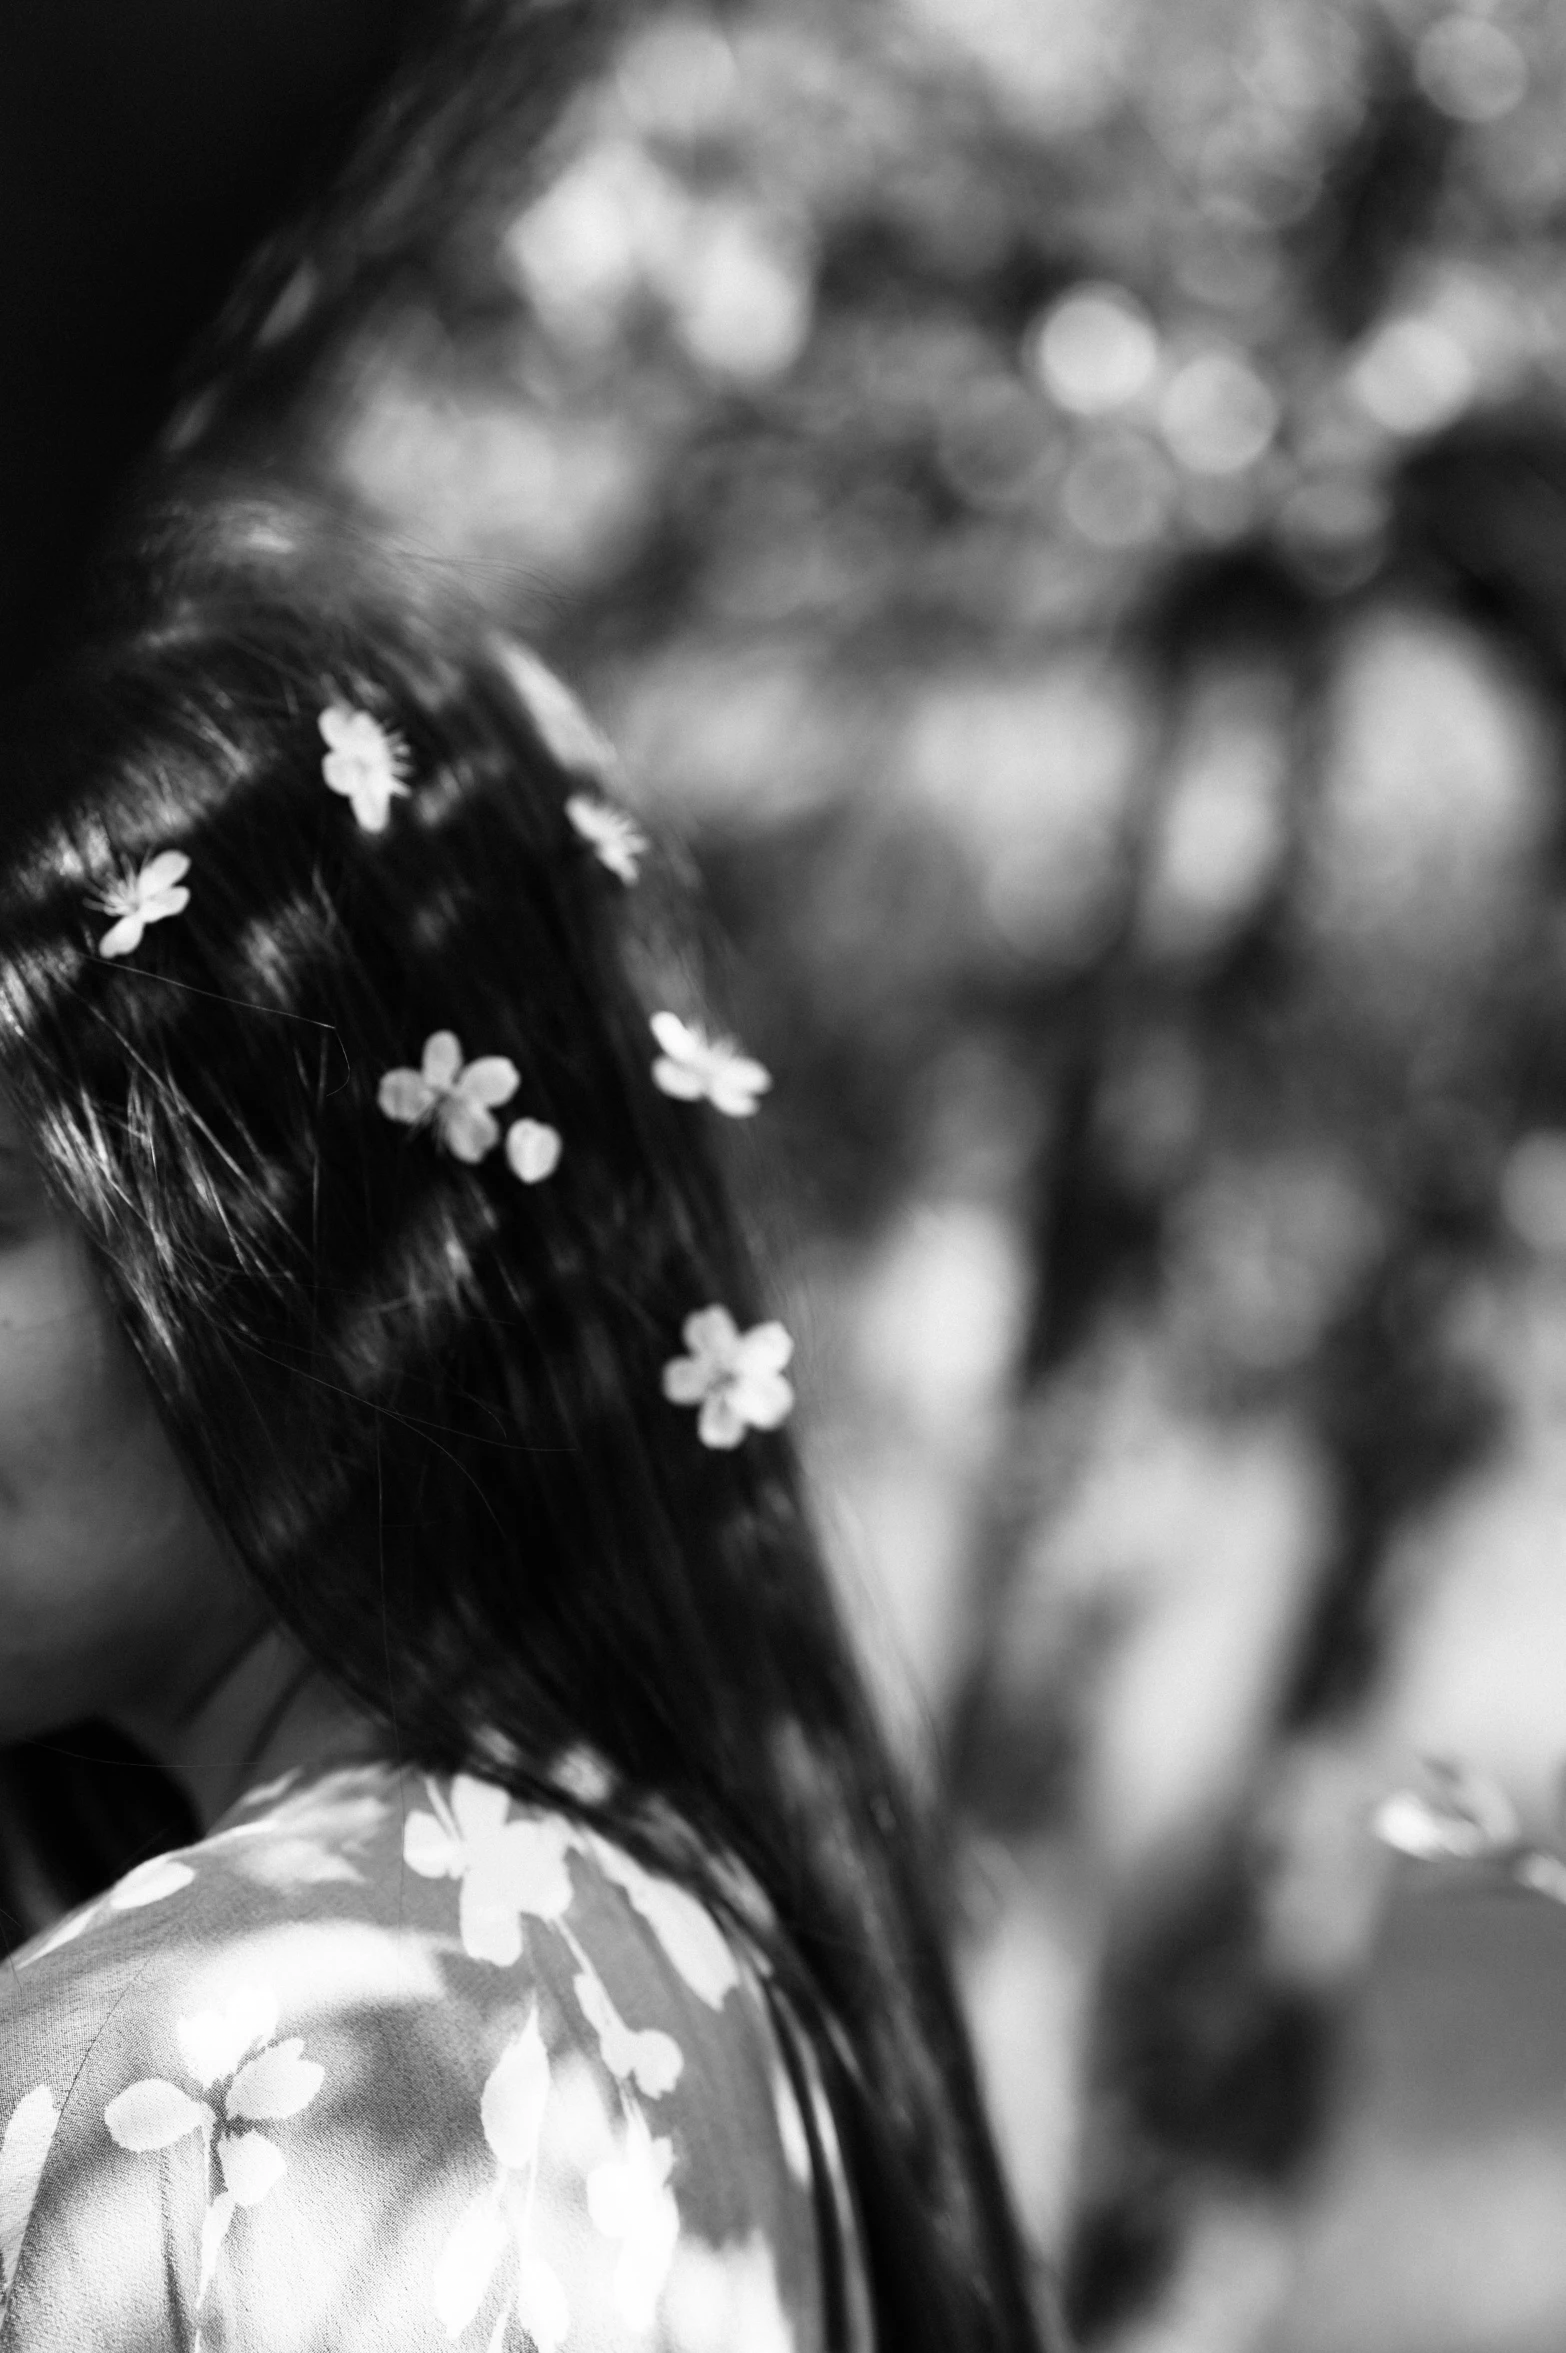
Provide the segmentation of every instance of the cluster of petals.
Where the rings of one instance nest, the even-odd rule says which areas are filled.
[[[319,714],[319,730],[328,747],[322,761],[322,775],[329,789],[348,798],[359,826],[369,832],[381,832],[387,825],[392,800],[410,792],[405,779],[408,761],[407,748],[370,713],[333,703]]]
[[[594,794],[574,794],[566,802],[566,815],[577,833],[591,848],[601,863],[627,885],[635,884],[649,844],[646,834],[626,813]]]
[[[487,1056],[465,1061],[458,1036],[444,1029],[426,1038],[419,1068],[399,1067],[384,1074],[378,1086],[378,1105],[385,1117],[409,1126],[429,1125],[441,1145],[454,1157],[470,1165],[482,1161],[501,1140],[501,1128],[493,1113],[511,1100],[520,1084],[520,1072],[507,1056]],[[549,1176],[560,1161],[562,1146],[558,1132],[543,1122],[526,1117],[513,1122],[505,1136],[505,1160],[519,1180],[532,1185]]]
[[[121,875],[91,897],[90,903],[115,919],[98,940],[98,953],[109,959],[132,953],[140,945],[146,926],[181,913],[189,903],[191,894],[184,881],[191,863],[187,853],[169,849],[150,858],[134,871]]]
[[[654,1082],[667,1096],[686,1101],[706,1100],[729,1117],[748,1117],[756,1111],[759,1098],[773,1083],[764,1065],[743,1053],[733,1041],[709,1038],[698,1026],[684,1022],[670,1011],[654,1013],[649,1022],[661,1051],[651,1068]]]
[[[748,1429],[771,1430],[782,1424],[792,1408],[795,1392],[783,1373],[793,1354],[793,1340],[781,1322],[767,1321],[741,1332],[727,1308],[714,1304],[691,1314],[684,1322],[681,1333],[687,1353],[664,1364],[662,1379],[664,1396],[677,1405],[698,1408],[697,1434],[708,1448],[727,1450],[739,1446]]]

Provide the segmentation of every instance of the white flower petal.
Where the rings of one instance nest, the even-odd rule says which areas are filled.
[[[222,2245],[237,2208],[237,2202],[232,2193],[225,2191],[212,2201],[203,2218],[200,2242],[200,2268],[198,2284],[198,2297],[204,2295],[211,2282]]]
[[[516,2314],[540,2353],[558,2353],[570,2330],[570,2307],[563,2285],[549,2264],[540,2256],[529,2252],[521,2259]]]
[[[503,1056],[487,1056],[476,1059],[465,1066],[456,1082],[456,1092],[467,1102],[489,1108],[503,1106],[514,1095],[520,1083],[520,1074],[512,1061]]]
[[[452,1780],[450,1792],[452,1813],[464,1839],[470,1846],[496,1838],[506,1826],[510,1811],[510,1796],[503,1787],[468,1774],[458,1774]]]
[[[795,1394],[791,1384],[781,1375],[768,1372],[745,1374],[735,1385],[731,1393],[734,1408],[744,1423],[756,1429],[769,1430],[779,1427],[791,1413],[795,1400]]]
[[[303,2038],[292,2038],[268,2049],[240,2067],[229,2092],[226,2104],[228,2117],[252,2120],[279,2120],[296,2114],[314,2099],[325,2077],[322,2065],[302,2058]]]
[[[98,945],[98,953],[105,958],[113,958],[132,952],[140,944],[145,928],[145,917],[139,913],[124,916],[101,935]]]
[[[508,1128],[505,1138],[505,1151],[508,1164],[519,1180],[526,1184],[535,1184],[548,1178],[559,1164],[563,1147],[559,1132],[547,1124],[529,1118],[516,1121]]]
[[[697,1427],[699,1440],[710,1449],[727,1451],[735,1448],[744,1440],[747,1424],[728,1392],[720,1390],[709,1395],[701,1407]]]
[[[689,1060],[699,1052],[700,1042],[695,1032],[670,1011],[662,1010],[650,1016],[649,1025],[664,1054],[676,1061]]]
[[[277,2145],[258,2131],[236,2136],[226,2135],[219,2140],[217,2153],[226,2188],[241,2205],[252,2206],[261,2202],[287,2171],[286,2160]]]
[[[214,2121],[212,2109],[166,2080],[153,2078],[134,2083],[107,2105],[103,2118],[112,2138],[123,2148],[140,2153],[161,2148]]]
[[[613,1878],[654,1931],[667,1956],[685,1982],[705,2004],[717,2010],[740,1979],[735,1957],[712,1915],[692,1894],[672,1881],[652,1873],[608,1840],[597,1840],[593,1849],[607,1875]]]
[[[536,2006],[523,2030],[506,2047],[486,2081],[481,2099],[481,2119],[487,2143],[501,2163],[514,2171],[526,2171],[536,2157],[550,2086],[550,2062],[538,2027]]]
[[[457,1094],[449,1094],[440,1102],[435,1117],[440,1141],[455,1158],[469,1165],[478,1164],[500,1141],[500,1128],[489,1111]]]
[[[400,1067],[385,1074],[379,1084],[377,1098],[379,1108],[386,1117],[406,1124],[414,1124],[426,1116],[441,1098],[419,1071]]]
[[[144,901],[166,892],[173,897],[171,886],[180,884],[190,870],[191,860],[183,851],[175,849],[159,853],[143,865],[137,878],[137,885]],[[188,890],[179,900],[180,908],[188,902]]]
[[[422,1075],[431,1088],[443,1093],[454,1084],[461,1069],[463,1058],[460,1042],[456,1034],[447,1029],[431,1034],[426,1040],[422,1051],[421,1064]]]
[[[116,1885],[108,1897],[108,1908],[117,1913],[146,1906],[164,1899],[194,1882],[195,1873],[189,1865],[171,1854],[153,1858],[135,1868]]]
[[[713,1075],[708,1088],[709,1098],[719,1112],[730,1117],[750,1117],[758,1110],[758,1098],[771,1087],[771,1076],[758,1062],[742,1057],[733,1064],[719,1068]]]
[[[700,1074],[687,1063],[668,1057],[658,1057],[651,1065],[651,1074],[655,1084],[661,1092],[676,1100],[695,1101],[702,1098],[705,1088]]]
[[[722,1305],[712,1305],[687,1317],[682,1327],[682,1336],[689,1351],[699,1359],[709,1362],[714,1368],[726,1370],[735,1361],[741,1336],[730,1312]]]
[[[504,1968],[513,1967],[521,1956],[523,1941],[519,1910],[487,1874],[471,1870],[463,1879],[459,1904],[459,1927],[464,1950],[471,1957]]]
[[[0,2304],[14,2279],[15,2270],[60,2112],[48,2084],[41,2084],[19,2101],[7,2124],[0,2146]]]
[[[699,1405],[706,1396],[710,1381],[709,1369],[704,1362],[693,1357],[672,1359],[662,1368],[662,1393],[672,1402],[686,1406]]]
[[[484,2299],[507,2241],[507,2224],[494,2190],[485,2190],[469,2204],[448,2237],[435,2266],[433,2281],[433,2306],[450,2339],[455,2339],[469,2326]]]
[[[404,1830],[404,1862],[419,1875],[427,1878],[460,1877],[466,1865],[464,1851],[432,1813],[419,1808],[407,1817]]]
[[[204,2011],[176,2021],[176,2035],[189,2070],[203,2088],[234,2071],[249,2050],[272,2039],[277,2023],[276,1997],[264,1986],[241,1986],[222,2010]]]
[[[744,1371],[780,1372],[791,1360],[794,1352],[794,1341],[784,1325],[777,1321],[768,1321],[754,1327],[744,1335],[740,1347]]]

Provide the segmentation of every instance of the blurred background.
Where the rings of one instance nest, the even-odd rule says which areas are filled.
[[[1566,1871],[1554,1871],[1566,1682],[1566,7],[1534,0],[744,0],[722,8],[471,3],[451,11],[335,195],[267,249],[181,382],[166,449],[331,485],[418,567],[456,567],[572,684],[618,751],[620,790],[696,862],[716,915],[725,1014],[778,1082],[741,1165],[802,1352],[802,1435],[836,1569],[895,1735],[942,1825],[952,1933],[1013,2185],[1083,2347],[1123,2353],[1558,2353],[1566,2335]],[[298,123],[356,121],[387,25],[346,7],[273,13]],[[1372,1817],[1433,1758],[1488,1776],[1511,1829],[1467,1839],[1463,1808],[1388,1847]],[[275,175],[228,208],[232,264],[282,187]],[[226,104],[263,161],[285,153],[238,76]],[[136,395],[169,406],[174,314]],[[135,265],[166,283],[181,207]],[[214,245],[183,299],[193,324],[221,258]]]

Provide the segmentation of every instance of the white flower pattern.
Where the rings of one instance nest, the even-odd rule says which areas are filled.
[[[41,2177],[61,2114],[49,2084],[40,2084],[15,2105],[0,2143],[0,2323],[4,2320]]]
[[[698,1900],[588,1825],[478,1779],[350,1764],[288,1777],[244,1799],[196,1850],[151,1859],[88,1910],[59,1959],[0,1984],[0,2299],[7,2353],[69,2343],[188,2342],[200,2353],[238,2342],[390,2341],[476,2353],[630,2353],[755,2341],[758,2353],[792,2353],[795,2314],[820,2308],[805,2260],[820,2183],[780,2128],[774,2084],[809,2059],[788,2059],[758,1978]],[[736,2194],[768,2218],[790,2212],[788,2271],[767,2225],[735,2238]],[[602,1799],[613,1779],[585,1752],[561,1760],[560,1775]],[[816,2343],[814,2318],[801,2325],[799,2353]]]
[[[590,846],[601,864],[628,887],[638,880],[641,863],[650,846],[645,832],[624,812],[594,795],[578,794],[567,799],[566,814],[576,833]]]
[[[405,780],[409,758],[404,743],[369,713],[333,703],[319,714],[319,731],[328,748],[322,759],[322,777],[330,790],[347,798],[360,829],[378,833],[386,828],[393,799],[407,796],[410,789]]]
[[[385,1117],[410,1126],[429,1122],[444,1148],[461,1161],[471,1164],[481,1161],[500,1140],[500,1130],[492,1111],[508,1102],[521,1082],[516,1066],[505,1056],[486,1056],[465,1063],[459,1039],[452,1031],[439,1031],[426,1038],[419,1069],[397,1068],[385,1074],[379,1083],[378,1104]]]
[[[672,1098],[689,1101],[707,1100],[716,1110],[732,1118],[754,1115],[761,1095],[772,1087],[771,1075],[760,1062],[744,1054],[732,1040],[710,1038],[699,1026],[685,1022],[668,1010],[652,1014],[649,1022],[661,1051],[652,1064],[652,1078],[661,1091]]]
[[[109,960],[132,953],[140,946],[146,927],[184,912],[192,895],[183,878],[190,870],[190,856],[179,850],[167,850],[152,857],[135,870],[122,874],[91,896],[91,904],[116,919],[98,940],[98,953]]]
[[[635,2330],[648,2328],[670,2268],[679,2236],[679,2210],[669,2182],[673,2161],[673,2146],[667,2138],[654,2138],[639,2111],[629,2116],[620,2155],[596,2167],[587,2178],[587,2203],[594,2224],[605,2237],[620,2242],[613,2283],[614,2302],[621,2317]]]
[[[134,2155],[159,2151],[198,2131],[208,2154],[208,2203],[201,2227],[198,2306],[212,2282],[221,2249],[237,2210],[259,2205],[287,2172],[286,2159],[276,2142],[252,2127],[258,2122],[290,2119],[315,2099],[325,2075],[321,2064],[303,2058],[303,2037],[275,2042],[279,2006],[269,1986],[239,1986],[224,2006],[177,2018],[174,2032],[190,2077],[209,2098],[196,2098],[168,2079],[156,2077],[135,2081],[106,2105],[103,2121],[116,2144]]]
[[[778,1427],[793,1408],[794,1392],[783,1372],[793,1353],[793,1341],[782,1324],[768,1321],[742,1333],[726,1307],[713,1305],[689,1315],[681,1330],[688,1354],[668,1361],[663,1370],[663,1394],[676,1405],[698,1407],[698,1435],[704,1446],[727,1450],[738,1446],[749,1429],[768,1430]]]
[[[432,1782],[427,1786],[432,1810],[410,1813],[404,1832],[404,1860],[421,1877],[450,1877],[461,1882],[459,1926],[463,1947],[470,1957],[506,1967],[517,1961],[523,1948],[522,1915],[553,1921],[565,1913],[572,1896],[566,1860],[572,1832],[558,1817],[510,1817],[510,1799],[504,1790],[461,1774],[452,1782],[449,1803]]]

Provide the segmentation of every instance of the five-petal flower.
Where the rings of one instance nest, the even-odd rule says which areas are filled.
[[[116,919],[98,941],[98,953],[109,959],[131,953],[139,946],[147,925],[181,913],[189,903],[191,893],[182,880],[192,863],[185,852],[170,849],[153,856],[134,871],[119,876],[91,896],[90,903]]]
[[[408,1866],[425,1878],[451,1877],[460,1881],[459,1925],[464,1948],[470,1957],[506,1966],[516,1963],[522,1951],[521,1914],[554,1921],[568,1909],[572,1887],[565,1859],[572,1835],[568,1824],[552,1815],[508,1817],[510,1802],[505,1789],[462,1774],[452,1779],[449,1807],[430,1783],[431,1811],[416,1810],[407,1817],[403,1852]]]
[[[627,814],[593,794],[571,795],[566,804],[566,814],[574,829],[591,848],[601,864],[628,886],[637,882],[641,861],[650,846],[646,834]]]
[[[318,723],[321,735],[329,747],[322,760],[322,775],[329,789],[349,799],[358,824],[366,831],[381,832],[387,825],[392,798],[408,796],[409,788],[404,779],[408,757],[405,745],[369,713],[334,703],[321,712]]]
[[[500,1129],[491,1112],[511,1099],[521,1080],[515,1065],[505,1056],[486,1056],[464,1064],[459,1038],[451,1031],[438,1031],[425,1040],[420,1069],[398,1068],[384,1074],[378,1089],[378,1106],[386,1117],[410,1125],[429,1121],[442,1145],[455,1157],[467,1163],[478,1163],[500,1140]]]
[[[749,1428],[769,1430],[779,1426],[791,1410],[795,1394],[783,1371],[794,1351],[791,1336],[779,1322],[765,1322],[742,1334],[726,1307],[714,1304],[687,1317],[681,1331],[689,1354],[664,1364],[662,1384],[665,1397],[678,1405],[699,1407],[698,1435],[702,1443],[718,1450],[735,1448]]]
[[[688,1024],[669,1011],[654,1013],[650,1025],[662,1051],[652,1065],[652,1077],[662,1093],[688,1102],[705,1098],[719,1111],[731,1117],[745,1117],[755,1113],[759,1096],[771,1087],[771,1076],[762,1064],[742,1052],[732,1041],[709,1038],[699,1026]]]

